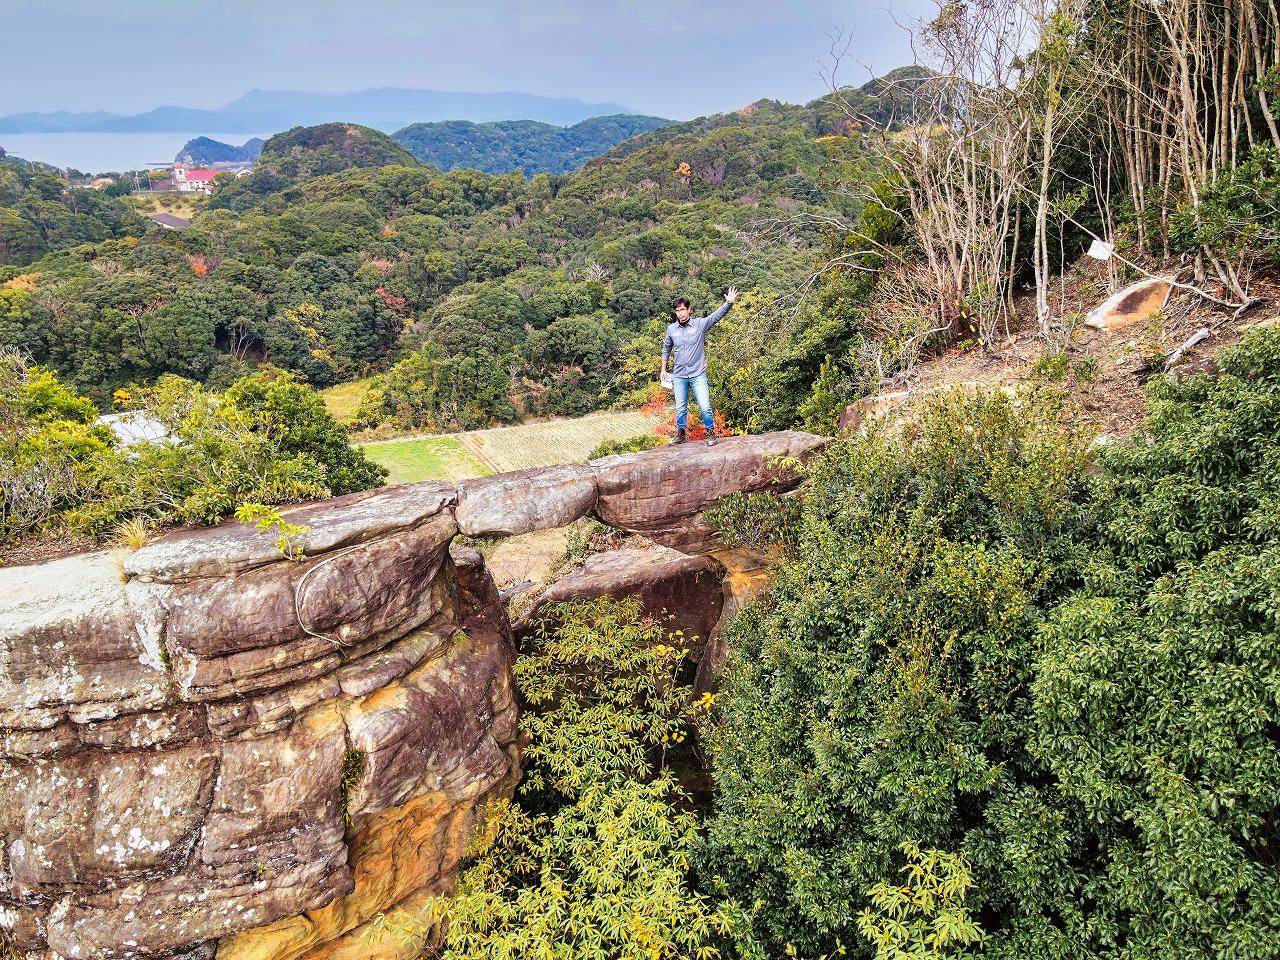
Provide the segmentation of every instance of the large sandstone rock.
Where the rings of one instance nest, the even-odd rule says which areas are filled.
[[[453,486],[429,481],[352,494],[281,511],[287,522],[309,528],[290,539],[290,548],[311,556],[415,527],[454,502],[456,495]],[[169,581],[222,575],[265,566],[281,559],[275,535],[245,524],[230,522],[215,527],[172,533],[135,551],[124,563],[126,575]]]
[[[711,634],[720,617],[723,600],[721,584],[722,570],[718,563],[705,557],[692,556],[655,544],[609,551],[588,557],[581,568],[558,580],[543,592],[516,626],[517,639],[527,636],[543,618],[549,604],[608,596],[617,599],[639,596],[644,614],[653,618],[671,632],[682,631],[686,642],[700,646]]]
[[[718,546],[713,529],[701,519],[701,513],[727,494],[790,490],[800,483],[804,476],[784,461],[791,459],[806,461],[825,445],[825,439],[811,434],[789,431],[759,435],[727,438],[711,448],[702,443],[665,446],[635,454],[614,456],[593,461],[599,494],[596,511],[603,523],[643,534],[654,541],[687,552],[708,552]]]
[[[376,917],[423,893],[436,893],[448,888],[488,801],[509,795],[519,769],[515,739],[516,708],[510,679],[513,651],[497,630],[456,631],[449,651],[403,678],[343,707],[350,750],[360,751],[360,775],[346,797],[353,824],[347,840],[354,875],[351,891],[324,906],[239,935],[220,944],[218,960],[290,960],[329,956],[333,941],[346,940],[357,947],[351,957],[363,957],[357,948],[364,941],[362,928]]]
[[[580,465],[563,465],[528,469],[465,481],[460,484],[456,512],[459,529],[468,536],[521,534],[564,526],[587,514],[596,503],[596,480],[590,468]]]

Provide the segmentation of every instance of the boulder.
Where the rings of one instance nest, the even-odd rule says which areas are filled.
[[[452,486],[430,481],[355,493],[281,511],[286,521],[309,529],[290,538],[290,547],[309,557],[418,526],[453,503],[457,494]],[[250,524],[228,522],[215,527],[174,532],[136,550],[124,563],[126,575],[169,582],[236,573],[278,562],[281,558],[276,535]]]
[[[722,604],[722,568],[713,560],[700,556],[690,556],[656,544],[610,551],[588,557],[581,568],[558,580],[543,592],[514,629],[518,640],[528,636],[543,617],[549,604],[608,596],[616,599],[640,597],[644,614],[658,620],[669,632],[682,631],[685,642],[698,646],[709,637],[720,617]]]
[[[590,512],[596,501],[595,476],[589,467],[581,465],[563,465],[528,469],[465,481],[458,485],[457,523],[460,531],[467,536],[512,535],[565,526]]]
[[[901,390],[865,397],[847,406],[840,416],[837,427],[839,433],[850,433],[859,431],[863,425],[881,417],[906,402],[910,396],[909,391]]]
[[[1104,330],[1116,329],[1147,321],[1164,308],[1172,290],[1172,278],[1152,277],[1137,282],[1115,293],[1106,299],[1087,316],[1084,323],[1088,326]]]
[[[161,598],[167,617],[166,641],[178,689],[184,700],[208,700],[262,690],[316,677],[337,669],[342,663],[382,646],[426,622],[446,604],[446,590],[436,580],[456,529],[450,513],[437,514],[416,528],[308,561],[282,561],[242,573],[172,585]]]
[[[595,512],[605,524],[640,533],[662,544],[688,552],[707,552],[715,547],[714,531],[701,519],[701,513],[728,494],[764,491],[783,492],[798,486],[804,474],[786,463],[786,459],[806,460],[818,452],[827,441],[815,435],[792,431],[727,438],[712,447],[702,443],[664,446],[634,454],[603,458],[590,463],[596,474],[599,497]]]

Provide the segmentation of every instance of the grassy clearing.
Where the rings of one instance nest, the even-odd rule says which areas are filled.
[[[388,483],[392,484],[434,480],[452,482],[490,474],[494,472],[476,459],[454,436],[388,441],[363,445],[361,449],[372,460],[388,468],[390,472]]]
[[[372,379],[371,377],[336,385],[320,391],[328,412],[341,423],[346,422],[354,415]]]
[[[151,194],[146,193],[128,194],[128,200],[144,215],[159,213],[167,213],[187,219],[191,219],[205,207],[205,200],[203,195],[192,193]]]

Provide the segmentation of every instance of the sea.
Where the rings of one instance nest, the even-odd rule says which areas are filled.
[[[28,133],[16,134],[0,133],[0,145],[9,155],[32,161],[39,161],[62,169],[71,168],[85,173],[98,174],[172,165],[178,151],[192,138],[202,136],[237,146],[254,137],[268,138],[272,133],[211,133],[197,131],[170,133]]]

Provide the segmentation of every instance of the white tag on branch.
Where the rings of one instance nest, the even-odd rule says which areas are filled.
[[[1106,261],[1110,259],[1114,253],[1115,248],[1114,244],[1105,242],[1095,238],[1086,252],[1088,256],[1101,261]]]

